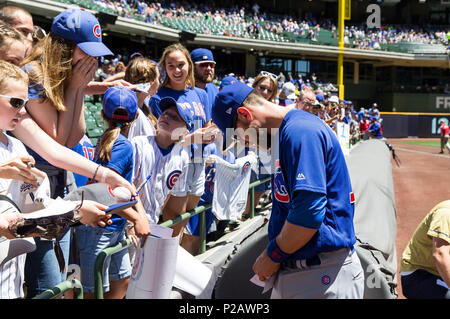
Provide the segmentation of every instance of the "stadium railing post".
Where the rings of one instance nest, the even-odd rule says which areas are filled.
[[[74,278],[69,280],[64,281],[52,288],[47,290],[36,296],[32,299],[54,299],[56,298],[65,292],[71,289],[73,289],[74,299],[83,299],[83,290],[82,285],[80,281]]]

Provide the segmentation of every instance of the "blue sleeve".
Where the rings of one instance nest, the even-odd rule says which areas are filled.
[[[306,191],[296,191],[291,201],[287,218],[287,221],[292,224],[303,227],[313,229],[319,229],[323,221],[325,215],[327,200],[325,195],[318,193]]]
[[[125,139],[118,139],[114,144],[111,153],[111,158],[106,166],[114,170],[123,177],[131,183],[133,168],[133,149],[130,142]]]
[[[280,140],[280,161],[285,172],[285,179],[290,195],[299,190],[303,190],[320,193],[326,195],[327,193],[326,150],[326,139],[324,132],[316,129],[308,128],[308,126],[313,126],[318,124],[314,122],[302,121],[303,129],[298,129],[296,121],[290,125],[290,128],[283,133]],[[281,150],[281,143],[283,147]]]

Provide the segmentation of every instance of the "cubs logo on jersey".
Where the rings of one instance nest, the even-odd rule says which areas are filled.
[[[182,172],[179,170],[175,170],[170,173],[167,178],[166,185],[169,190],[173,190],[172,189],[175,185],[179,178]]]
[[[286,186],[282,172],[279,160],[276,160],[275,167],[275,171],[273,181],[274,193],[274,197],[275,197],[277,201],[284,203],[288,203],[290,199]]]

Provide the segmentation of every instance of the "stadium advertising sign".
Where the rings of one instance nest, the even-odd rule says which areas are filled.
[[[435,106],[436,104],[436,109],[450,109],[450,96],[437,96]]]

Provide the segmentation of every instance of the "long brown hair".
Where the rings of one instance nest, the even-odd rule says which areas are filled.
[[[162,71],[166,73],[163,83],[162,82],[161,87],[163,87],[170,83],[170,79],[167,74],[165,61],[168,55],[176,51],[181,51],[185,56],[189,66],[188,74],[186,80],[186,84],[194,88],[195,86],[194,65],[191,59],[189,51],[180,43],[175,43],[165,48],[165,49],[159,62]]]
[[[153,82],[159,78],[159,72],[158,67],[155,63],[148,59],[144,57],[136,57],[131,60],[128,64],[126,70],[124,80],[132,84],[145,83]],[[156,128],[157,120],[155,116],[148,110],[144,110],[144,112],[150,120],[154,127]]]
[[[49,32],[49,34],[39,41],[32,49],[29,55],[23,60],[22,65],[31,64],[32,68],[29,74],[30,78],[30,83],[38,84],[42,85],[46,100],[50,101],[57,111],[65,111],[64,98],[64,93],[66,86],[70,80],[72,75],[72,58],[76,45],[73,41],[68,40]]]

